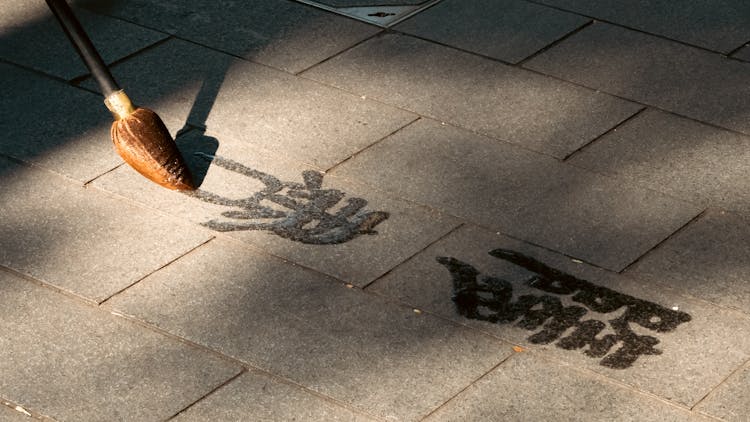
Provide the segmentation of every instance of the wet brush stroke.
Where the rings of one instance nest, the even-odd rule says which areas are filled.
[[[234,208],[220,214],[227,219],[207,221],[203,225],[214,230],[224,232],[230,231],[255,230],[269,231],[283,238],[307,244],[327,245],[344,243],[362,235],[378,234],[373,228],[390,217],[386,211],[366,211],[367,201],[361,198],[353,197],[347,198],[345,204],[333,213],[332,209],[345,199],[346,193],[336,189],[322,189],[323,174],[315,171],[304,171],[302,175],[303,183],[285,182],[273,176],[225,158],[196,153],[200,157],[211,160],[213,164],[262,183],[265,187],[248,197],[240,199],[231,199],[203,190],[188,193],[188,195],[209,203]]]
[[[514,299],[512,283],[499,277],[483,275],[470,264],[451,257],[438,257],[437,261],[448,269],[452,277],[454,293],[453,300],[459,314],[468,318],[502,324],[514,323],[521,328],[536,332],[527,338],[533,344],[550,344],[554,342],[557,347],[568,350],[583,349],[586,355],[593,358],[601,358],[600,365],[616,369],[625,369],[632,366],[639,357],[645,355],[658,355],[663,352],[655,347],[660,342],[655,335],[640,335],[632,330],[632,323],[658,334],[673,331],[681,324],[692,320],[688,313],[668,309],[660,305],[602,287],[552,268],[531,257],[507,249],[496,249],[488,253],[493,256],[521,267],[534,274],[523,283],[540,294],[521,294]],[[562,301],[564,296],[576,305],[565,306]],[[597,315],[609,315],[612,319],[597,319]],[[602,335],[606,328],[611,333]]]

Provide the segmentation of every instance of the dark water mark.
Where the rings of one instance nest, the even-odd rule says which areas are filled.
[[[489,254],[521,267],[534,274],[523,283],[530,289],[545,292],[540,294],[523,294],[513,300],[513,285],[503,278],[482,275],[471,265],[451,257],[438,257],[437,261],[446,267],[452,276],[454,292],[453,300],[459,313],[468,318],[502,324],[515,322],[517,326],[536,332],[527,339],[533,344],[549,344],[555,342],[556,346],[567,350],[584,349],[585,354],[593,358],[601,358],[600,365],[617,369],[629,368],[641,355],[657,355],[663,352],[655,347],[659,342],[656,336],[636,334],[630,324],[636,324],[655,333],[672,332],[678,325],[691,320],[691,315],[602,287],[552,268],[531,257],[510,250],[496,249]],[[604,321],[592,318],[597,316],[593,313],[606,314],[616,313],[616,317]],[[580,305],[565,306],[562,301],[563,296]],[[601,335],[607,327],[610,333]]]
[[[303,183],[284,182],[273,176],[248,167],[234,161],[217,156],[207,156],[199,152],[195,155],[212,161],[212,164],[261,182],[265,187],[246,198],[232,199],[202,190],[197,190],[188,194],[205,202],[235,208],[220,214],[230,220],[212,220],[202,224],[208,228],[222,232],[248,230],[261,230],[271,232],[281,237],[307,244],[340,244],[351,240],[360,235],[369,235],[378,233],[373,229],[390,216],[386,211],[366,211],[367,201],[361,198],[351,197],[336,211],[332,211],[347,195],[338,189],[322,189],[323,174],[315,171],[304,171],[302,175]]]

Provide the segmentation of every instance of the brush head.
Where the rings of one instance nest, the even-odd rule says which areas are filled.
[[[189,169],[163,122],[155,112],[145,108],[134,108],[122,90],[106,98],[105,102],[116,118],[111,129],[111,135],[116,151],[128,164],[142,175],[161,186],[174,190],[195,190],[195,186]]]

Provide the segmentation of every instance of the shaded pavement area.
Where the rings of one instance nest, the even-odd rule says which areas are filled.
[[[747,1],[430,0],[75,1],[76,11],[117,79],[135,102],[159,112],[201,184],[193,194],[168,191],[139,176],[116,155],[109,139],[110,119],[97,88],[41,0],[4,0],[0,18],[0,420],[103,421],[302,420],[306,421],[591,420],[747,421],[750,414],[750,5]]]

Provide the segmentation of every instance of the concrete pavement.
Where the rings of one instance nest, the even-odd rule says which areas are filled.
[[[750,411],[750,206],[747,177],[750,172],[750,5],[740,0],[716,3],[657,1],[645,5],[583,0],[295,1],[75,1],[75,8],[116,78],[136,103],[156,109],[172,133],[201,185],[195,193],[170,192],[142,178],[118,158],[109,141],[111,119],[95,86],[42,1],[5,0],[0,11],[0,135],[0,421],[310,420],[585,420],[747,421]]]

